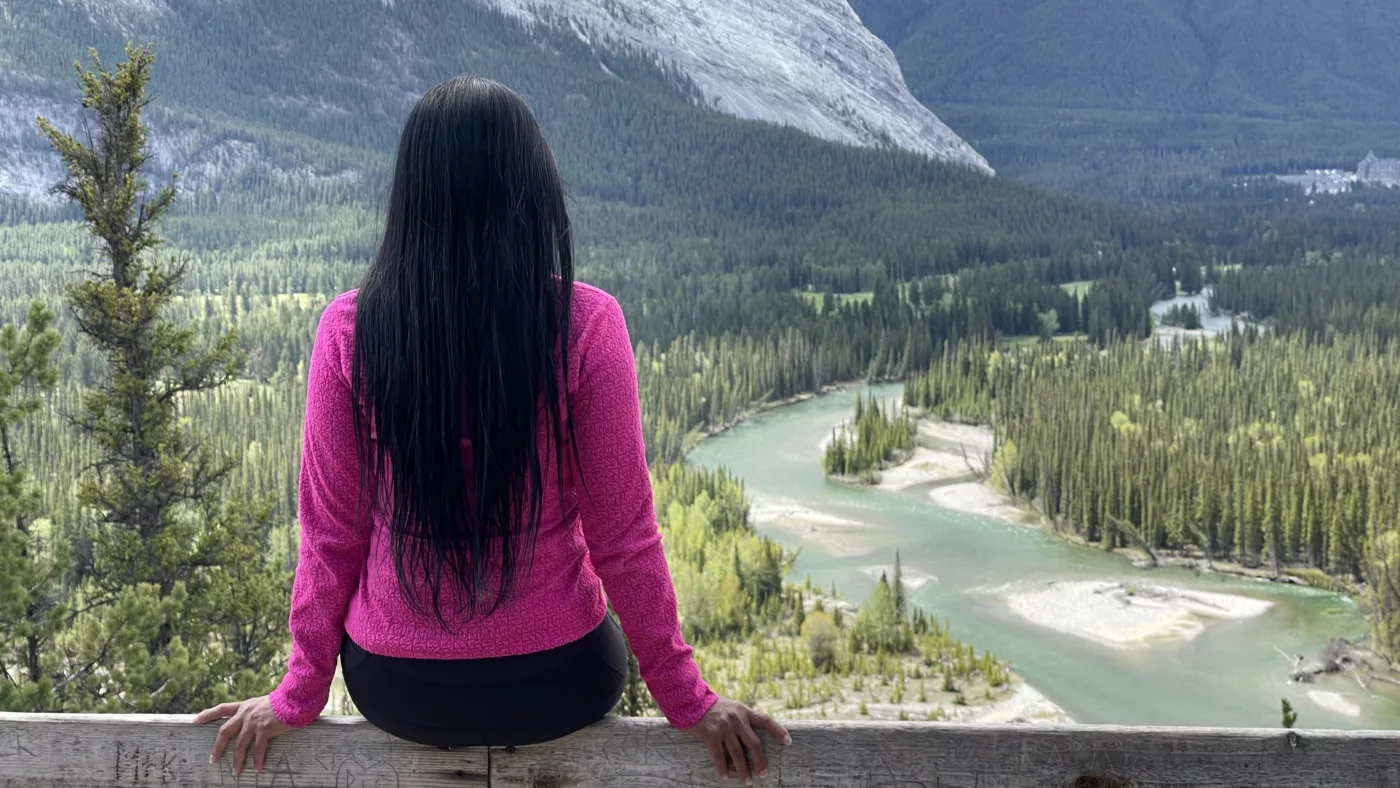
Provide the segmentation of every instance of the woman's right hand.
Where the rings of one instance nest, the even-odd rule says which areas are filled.
[[[695,726],[687,729],[708,746],[719,776],[727,779],[729,770],[726,759],[733,764],[735,770],[746,785],[751,785],[750,770],[761,779],[767,776],[767,764],[762,742],[755,729],[765,731],[785,746],[791,745],[791,737],[785,728],[770,716],[722,696]]]

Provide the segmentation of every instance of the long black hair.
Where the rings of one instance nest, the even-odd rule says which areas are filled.
[[[532,554],[543,508],[542,430],[561,479],[566,424],[573,248],[563,186],[553,155],[533,114],[519,95],[488,79],[459,76],[428,91],[411,111],[399,142],[382,244],[357,296],[353,388],[364,503],[387,518],[399,588],[416,611],[432,614],[446,627],[448,616],[491,614],[507,600]]]

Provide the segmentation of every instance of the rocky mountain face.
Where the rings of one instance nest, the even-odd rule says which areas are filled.
[[[147,119],[153,131],[150,140],[152,158],[148,165],[149,178],[158,185],[178,173],[181,189],[218,189],[241,177],[253,176],[286,184],[338,180],[357,182],[363,173],[352,167],[320,167],[293,155],[277,155],[254,136],[212,129],[193,113],[157,109],[148,111]],[[56,204],[66,200],[51,193],[51,187],[65,175],[60,161],[37,131],[36,117],[44,116],[68,131],[82,128],[76,105],[37,93],[5,89],[0,81],[0,194]]]
[[[0,0],[0,194],[41,199],[59,174],[58,162],[35,131],[35,114],[45,114],[69,129],[74,121],[71,62],[94,44],[111,63],[126,40],[155,42],[157,104],[150,116],[156,172],[178,169],[185,189],[217,188],[241,178],[354,181],[368,160],[382,162],[409,107],[422,91],[444,77],[464,71],[494,75],[527,94],[547,123],[597,124],[587,113],[610,112],[594,100],[619,82],[638,118],[688,100],[721,114],[791,127],[820,138],[854,146],[895,147],[992,175],[988,162],[911,95],[890,49],[865,28],[844,0],[360,0]],[[596,151],[575,142],[571,160],[586,163]]]
[[[739,117],[792,126],[825,139],[855,145],[891,145],[992,173],[987,161],[910,94],[891,49],[865,27],[846,0],[597,0],[486,0],[507,13],[534,23],[567,26],[587,41],[620,43],[654,54],[690,78],[713,109]]]

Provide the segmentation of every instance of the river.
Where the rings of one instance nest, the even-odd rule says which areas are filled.
[[[708,467],[726,466],[744,480],[749,497],[759,504],[797,507],[862,523],[860,555],[845,554],[760,523],[759,530],[790,548],[802,548],[792,579],[808,577],[824,588],[834,583],[851,601],[860,602],[875,585],[868,567],[892,564],[896,546],[909,573],[926,573],[935,579],[910,592],[911,601],[951,621],[954,635],[1013,662],[1014,669],[1079,723],[1098,724],[1278,727],[1281,698],[1288,698],[1299,715],[1299,728],[1400,728],[1400,698],[1370,697],[1349,677],[1326,678],[1316,685],[1291,685],[1286,678],[1288,663],[1276,650],[1313,657],[1330,636],[1359,637],[1367,630],[1361,612],[1352,600],[1316,590],[1196,573],[1182,569],[1137,569],[1124,559],[1089,548],[1072,546],[1040,531],[940,509],[920,493],[854,488],[825,481],[820,468],[819,444],[853,410],[856,391],[846,391],[773,410],[706,441],[690,455],[691,462]],[[1194,639],[1146,649],[1117,649],[1036,625],[1017,617],[990,589],[1054,580],[1133,579],[1249,596],[1274,602],[1267,612],[1249,620],[1213,622]],[[1361,708],[1357,716],[1323,707],[1317,692],[1337,693],[1342,703]],[[898,396],[899,386],[883,386],[875,391],[881,398]]]

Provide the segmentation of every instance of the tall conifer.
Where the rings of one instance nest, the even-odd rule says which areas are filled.
[[[79,569],[83,613],[74,621],[62,698],[66,703],[113,711],[178,712],[266,690],[281,671],[278,658],[285,644],[289,586],[287,570],[267,560],[272,523],[269,504],[223,501],[226,482],[237,461],[212,449],[180,415],[192,400],[234,382],[244,365],[233,334],[224,334],[208,350],[199,346],[195,332],[167,317],[188,270],[189,260],[157,254],[163,242],[155,228],[177,199],[173,181],[151,194],[142,173],[150,157],[147,129],[142,120],[154,56],[149,47],[127,46],[125,60],[113,71],[105,70],[95,51],[90,52],[92,71],[75,64],[86,118],[84,141],[39,118],[39,125],[64,163],[68,175],[53,189],[76,203],[95,242],[94,269],[87,279],[69,287],[67,295],[76,326],[106,362],[106,374],[86,394],[74,426],[95,452],[77,493],[87,518],[84,539],[91,556]]]

